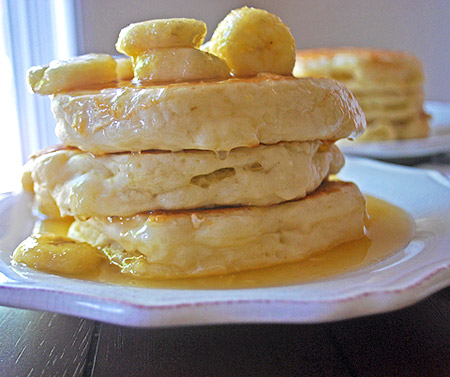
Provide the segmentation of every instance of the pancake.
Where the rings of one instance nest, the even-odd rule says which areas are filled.
[[[412,103],[413,104],[407,104],[403,106],[397,106],[387,107],[370,105],[364,110],[366,117],[366,119],[369,124],[374,121],[378,119],[385,119],[393,121],[400,120],[409,119],[414,117],[418,117],[422,111],[422,107],[418,107],[418,106]]]
[[[380,95],[374,95],[370,93],[362,93],[358,95],[358,101],[361,106],[365,109],[366,119],[367,117],[367,112],[371,110],[388,111],[393,111],[405,109],[410,109],[416,111],[416,112],[422,110],[423,100],[423,93],[422,92],[405,96],[384,94],[380,93]]]
[[[423,87],[421,83],[397,86],[399,85],[391,85],[388,87],[382,87],[374,85],[365,86],[364,84],[359,84],[348,82],[344,84],[356,97],[360,97],[365,95],[375,97],[380,97],[380,96],[392,98],[398,97],[421,95],[423,98]]]
[[[421,85],[424,79],[422,65],[418,59],[408,52],[363,48],[342,48],[331,48],[303,50],[297,51],[296,64],[293,74],[298,77],[328,77],[345,83],[349,88],[353,85],[363,88],[388,88],[393,87],[406,88],[417,85]]]
[[[362,92],[357,96],[359,103],[364,110],[367,123],[371,123],[379,119],[391,120],[393,124],[398,120],[402,121],[402,120],[420,117],[423,112],[423,91],[421,90],[415,92],[411,92],[407,95],[393,95],[389,93],[380,92],[376,94],[369,92],[368,93]]]
[[[240,148],[232,150],[225,159],[221,159],[213,152],[192,150],[176,152],[164,152],[152,151],[132,154],[126,153],[97,156],[74,149],[57,150],[35,157],[28,165],[34,185],[34,190],[39,209],[42,213],[54,217],[71,215],[81,217],[100,216],[130,216],[140,212],[161,209],[165,210],[238,205],[269,205],[303,197],[317,188],[328,175],[337,173],[344,164],[344,157],[335,145],[315,141],[283,143],[267,146],[263,145],[253,148]]]
[[[248,207],[166,212],[162,211],[140,214],[127,218],[122,217],[92,218],[85,221],[77,220],[70,227],[68,236],[76,240],[86,242],[102,249],[111,262],[119,266],[122,272],[144,278],[171,278],[223,274],[300,260],[313,253],[331,248],[341,243],[360,238],[364,233],[365,201],[357,186],[352,183],[334,182],[325,182],[315,192],[300,200],[266,207]]]
[[[362,137],[357,141],[375,141],[426,137],[429,133],[428,116],[423,111],[423,87],[424,76],[421,62],[408,52],[382,50],[365,48],[331,48],[327,49],[298,50],[294,75],[298,77],[326,77],[338,80],[345,84],[356,97],[365,114],[368,128]]]
[[[238,147],[253,147],[261,144],[275,144],[282,141],[300,141],[323,140],[334,141],[341,138],[355,137],[365,129],[365,122],[363,114],[353,95],[341,84],[328,79],[297,79],[292,77],[262,74],[257,77],[246,79],[232,79],[224,81],[194,82],[164,85],[140,86],[125,84],[107,88],[56,94],[52,100],[52,109],[57,120],[56,134],[63,143],[97,154],[127,151],[133,152],[152,149],[176,151],[187,149],[194,149],[218,151],[229,151]]]

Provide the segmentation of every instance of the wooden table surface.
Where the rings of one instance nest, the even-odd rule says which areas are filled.
[[[0,307],[0,377],[25,376],[254,376],[450,376],[450,287],[417,304],[395,312],[324,324],[302,325],[242,325],[198,326],[144,329],[124,327],[72,317],[50,313]]]
[[[131,328],[51,313],[0,307],[0,377],[63,376],[128,376],[271,376],[366,376],[370,377],[383,376],[432,376],[443,377],[450,376],[450,287],[414,305],[394,312],[323,324],[301,325],[277,325],[273,324],[171,327],[167,328]],[[450,178],[450,156],[446,155],[421,166],[439,170]]]

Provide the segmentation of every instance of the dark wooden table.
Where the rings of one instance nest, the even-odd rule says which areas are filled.
[[[130,328],[50,313],[0,307],[0,377],[27,376],[195,376],[322,376],[450,376],[450,287],[417,304],[395,312],[324,324],[302,325],[234,325],[161,328]]]

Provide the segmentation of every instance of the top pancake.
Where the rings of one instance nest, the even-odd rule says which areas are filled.
[[[291,77],[264,74],[253,78],[203,82],[194,82],[165,85],[137,86],[130,83],[106,88],[56,94],[52,99],[52,109],[57,120],[56,133],[63,143],[97,154],[127,151],[135,152],[152,149],[175,151],[186,149],[194,149],[218,151],[228,151],[238,147],[252,147],[262,144],[273,144],[283,141],[335,140],[359,135],[365,129],[365,119],[362,111],[354,97],[343,85],[333,80],[305,78],[299,79]]]

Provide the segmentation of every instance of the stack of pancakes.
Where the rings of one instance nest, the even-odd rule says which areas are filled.
[[[361,48],[330,48],[322,49],[301,50],[297,51],[296,65],[294,69],[294,75],[298,77],[327,77],[341,81],[352,91],[364,111],[367,121],[368,129],[357,141],[387,140],[421,138],[428,136],[429,132],[428,116],[423,109],[424,96],[423,89],[424,74],[420,61],[409,53],[403,52]]]
[[[264,73],[252,77],[170,83],[140,83],[121,81],[93,88],[61,91],[52,95],[52,109],[57,121],[56,133],[65,146],[43,152],[33,157],[29,164],[29,174],[25,176],[25,187],[32,187],[39,210],[49,217],[74,216],[67,237],[95,246],[125,273],[148,278],[174,278],[228,273],[299,260],[311,254],[360,237],[364,234],[365,200],[355,184],[327,180],[329,175],[337,173],[344,164],[344,157],[334,143],[338,139],[358,136],[365,128],[364,115],[355,99],[345,86],[333,80],[287,76]]]

